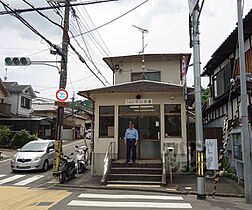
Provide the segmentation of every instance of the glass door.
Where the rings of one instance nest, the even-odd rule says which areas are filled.
[[[137,159],[161,159],[160,152],[160,118],[159,105],[150,105],[146,106],[143,105],[139,106],[119,106],[119,132],[118,152],[119,150],[118,159],[126,159],[126,146],[124,142],[123,143],[124,134],[127,128],[130,121],[134,123],[136,129],[138,129],[139,135],[139,139],[140,143],[137,147]]]
[[[140,151],[140,159],[160,159],[160,123],[159,116],[143,116],[145,115],[138,117],[139,138],[140,142],[140,147],[139,145]]]

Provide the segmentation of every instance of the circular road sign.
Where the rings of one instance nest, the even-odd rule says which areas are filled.
[[[57,100],[62,101],[63,101],[67,100],[68,96],[68,92],[64,89],[60,89],[56,92],[56,96]]]

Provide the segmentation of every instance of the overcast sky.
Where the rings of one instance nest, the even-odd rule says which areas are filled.
[[[131,25],[135,25],[148,30],[149,32],[145,37],[146,48],[144,53],[192,53],[192,49],[189,47],[188,10],[188,0],[150,0],[126,15],[111,23],[91,33],[85,34],[76,38],[81,48],[76,45],[75,40],[71,38],[71,42],[85,59],[96,74],[98,68],[101,74],[98,74],[103,82],[102,74],[110,84],[112,84],[112,72],[102,60],[102,57],[138,54],[141,49],[141,32]],[[12,16],[3,14],[0,18],[0,76],[3,80],[7,74],[7,81],[16,81],[20,84],[30,84],[36,92],[38,90],[37,96],[55,99],[55,93],[59,85],[59,76],[57,68],[44,65],[39,66],[35,65],[24,67],[8,67],[6,72],[6,67],[4,64],[4,58],[8,56],[29,56],[32,61],[53,61],[60,60],[59,56],[51,55],[49,45],[23,25],[19,20]],[[215,51],[235,28],[237,21],[237,0],[206,0],[203,9],[200,19],[201,59],[202,65],[202,69]],[[76,11],[78,22],[71,14],[70,21],[70,29],[72,33],[76,35],[104,24],[114,19],[147,0],[120,0],[116,2],[103,3],[76,7]],[[72,97],[72,91],[78,92],[82,90],[94,88],[103,86],[101,82],[80,62],[72,50],[69,50],[68,71],[68,80],[67,89]],[[54,44],[61,45],[62,34],[62,30],[35,12],[21,14],[32,26]],[[2,0],[13,8],[28,8],[30,7],[21,0]],[[44,14],[54,21],[60,24],[63,19],[53,11],[43,11]],[[244,0],[244,17],[252,8],[252,0]],[[46,0],[35,1],[27,0],[37,7],[48,6]],[[188,74],[188,85],[193,86],[193,69],[190,68]],[[208,80],[202,79],[202,85],[206,87]],[[5,11],[1,4],[0,11]],[[82,0],[76,2],[87,2]]]

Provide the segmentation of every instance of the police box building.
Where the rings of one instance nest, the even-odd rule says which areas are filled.
[[[94,175],[106,175],[106,182],[125,182],[130,181],[161,182],[162,176],[162,161],[164,157],[165,150],[164,145],[169,145],[174,148],[173,155],[173,167],[174,172],[180,172],[186,169],[188,159],[187,152],[187,121],[185,93],[185,85],[183,85],[181,69],[187,67],[190,60],[191,54],[184,53],[180,54],[148,54],[144,55],[144,65],[142,55],[134,55],[111,57],[107,57],[103,59],[113,72],[114,84],[113,86],[81,91],[78,94],[93,101],[94,105],[94,119],[92,171]],[[137,159],[135,164],[129,163],[125,164],[126,156],[126,146],[123,140],[125,131],[128,127],[129,121],[133,122],[139,134],[139,142],[137,146]],[[149,174],[152,180],[145,179],[149,175],[141,176],[139,171],[141,167],[148,167],[156,170],[154,172],[150,170]]]

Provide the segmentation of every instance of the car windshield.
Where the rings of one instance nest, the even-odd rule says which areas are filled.
[[[46,148],[47,143],[45,142],[29,142],[20,149],[21,152],[43,152]]]

